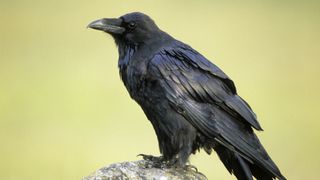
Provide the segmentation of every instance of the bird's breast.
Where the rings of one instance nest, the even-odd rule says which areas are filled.
[[[130,64],[122,75],[122,79],[131,97],[132,98],[136,101],[142,106],[149,104],[155,104],[160,100],[164,98],[163,90],[162,90],[160,85],[158,79],[149,75],[147,72],[146,68],[146,64],[140,64],[137,66],[130,66]]]
[[[121,73],[122,79],[131,97],[135,99],[140,97],[143,92],[144,89],[143,88],[145,80],[146,74],[146,65],[145,65],[142,63],[130,63]]]

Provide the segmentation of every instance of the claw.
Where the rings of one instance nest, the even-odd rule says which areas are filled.
[[[150,158],[150,155],[142,154],[138,154],[137,157],[141,156],[144,160],[150,160],[151,156]]]
[[[136,156],[141,156],[144,160],[149,161],[153,162],[152,163],[152,166],[156,168],[168,168],[172,167],[176,164],[177,160],[175,159],[167,160],[162,156],[157,157],[155,156],[143,154],[139,154]]]
[[[176,166],[177,168],[176,164],[177,166],[177,161],[179,161],[175,158],[174,158],[172,159],[171,159],[166,162],[166,166],[169,167],[171,167]]]
[[[198,172],[197,166],[196,168],[194,165],[185,165],[184,169],[185,168],[187,170],[193,170],[197,172]]]
[[[162,160],[162,156],[158,157],[150,155],[143,154],[139,154],[136,156],[141,156],[144,160],[153,161],[153,162],[156,161],[162,161],[161,158]]]

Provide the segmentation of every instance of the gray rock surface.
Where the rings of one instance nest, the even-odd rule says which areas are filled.
[[[193,168],[154,168],[152,162],[144,160],[140,160],[138,161],[128,162],[116,163],[102,168],[93,173],[87,177],[83,178],[83,180],[123,180],[127,179],[134,180],[141,180],[139,179],[148,180],[208,180],[202,173],[198,172]]]

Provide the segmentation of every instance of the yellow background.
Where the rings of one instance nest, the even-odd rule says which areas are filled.
[[[107,164],[129,160],[137,160],[138,153],[159,154],[156,137],[150,124],[137,104],[130,99],[118,75],[117,62],[117,50],[111,37],[101,32],[86,29],[86,25],[93,20],[104,17],[116,17],[132,11],[140,11],[149,14],[161,28],[178,39],[189,44],[219,66],[235,81],[240,95],[248,101],[257,114],[264,131],[258,135],[271,156],[288,179],[317,179],[320,168],[320,130],[319,83],[320,69],[320,10],[318,1],[208,1],[188,1],[184,0],[170,1],[117,1],[97,0],[87,1],[65,0],[0,0],[0,7],[0,174],[0,179],[44,179],[48,180],[79,179]],[[209,156],[202,152],[191,158],[191,162],[210,179],[232,179],[215,154]]]

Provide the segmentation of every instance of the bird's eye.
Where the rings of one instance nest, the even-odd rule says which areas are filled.
[[[128,25],[128,26],[130,29],[134,29],[136,27],[136,23],[132,22],[131,21]]]

